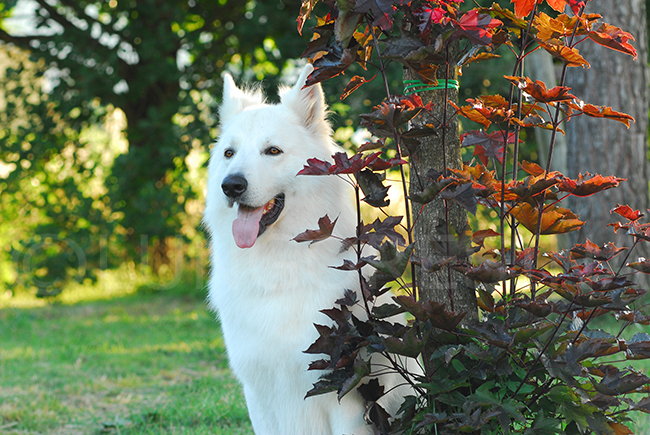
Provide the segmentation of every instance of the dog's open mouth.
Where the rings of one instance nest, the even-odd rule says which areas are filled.
[[[262,206],[257,208],[248,206],[240,203],[238,207],[237,217],[233,223],[232,230],[235,241],[238,247],[243,248],[249,248],[253,246],[257,238],[272,224],[278,219],[284,207],[285,195],[281,193]]]

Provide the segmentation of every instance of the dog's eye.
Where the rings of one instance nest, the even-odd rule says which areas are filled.
[[[271,146],[265,150],[265,154],[268,155],[278,155],[282,153],[283,153],[283,151],[277,147]]]
[[[235,152],[231,149],[226,149],[224,152],[224,157],[229,158],[233,157],[234,153]]]

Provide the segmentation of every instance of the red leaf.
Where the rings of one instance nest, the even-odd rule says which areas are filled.
[[[332,222],[327,214],[326,216],[321,217],[318,222],[319,228],[318,230],[308,230],[296,236],[293,240],[300,243],[301,242],[310,241],[310,244],[327,239],[327,238],[331,237],[333,230],[338,218]]]
[[[554,10],[559,12],[563,12],[566,6],[566,4],[565,0],[547,0],[547,4]]]
[[[338,45],[324,48],[327,54],[321,57],[315,59],[313,64],[315,69],[309,76],[304,86],[310,86],[336,76],[345,71],[348,67],[354,63],[357,58],[357,53],[356,49],[347,48],[343,49]]]
[[[605,118],[614,120],[622,123],[626,125],[629,130],[630,125],[630,121],[635,122],[634,118],[630,115],[620,112],[614,111],[611,107],[603,106],[598,106],[575,100],[567,103],[570,108],[588,116],[598,118]]]
[[[476,99],[467,99],[466,101],[472,105],[459,107],[453,103],[449,102],[460,114],[475,122],[482,124],[487,129],[492,122],[499,123],[507,120],[513,117],[514,113],[504,98],[498,95],[489,95],[480,97]]]
[[[479,13],[477,10],[473,9],[466,13],[457,21],[455,23],[459,29],[459,33],[466,36],[471,41],[475,44],[480,45],[490,45],[492,41],[492,36],[496,27],[500,26],[504,23],[497,19],[493,18],[489,15]]]
[[[533,10],[536,3],[542,3],[542,0],[511,0],[511,3],[514,3],[515,7],[515,15],[520,18],[528,16]]]
[[[635,41],[634,37],[629,33],[624,31],[617,27],[606,23],[599,23],[588,32],[589,39],[590,38],[597,43],[617,51],[632,55],[635,61],[637,58],[637,53],[635,48],[627,42],[630,40]]]
[[[504,131],[500,130],[488,134],[482,130],[475,130],[461,135],[462,146],[475,146],[474,155],[479,156],[483,165],[487,166],[489,157],[494,158],[502,164],[503,162],[505,151]],[[507,143],[511,144],[515,142],[516,135],[512,132],[508,134]]]
[[[631,221],[636,221],[641,217],[645,215],[638,210],[633,210],[629,206],[625,205],[618,204],[616,208],[610,210],[610,214],[615,213]]]

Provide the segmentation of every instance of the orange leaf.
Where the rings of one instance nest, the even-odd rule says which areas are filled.
[[[559,12],[563,12],[566,6],[566,4],[565,0],[547,0],[547,4],[554,10]]]
[[[577,230],[585,223],[581,221],[570,210],[553,205],[545,208],[542,215],[541,230],[541,234],[561,234]],[[537,232],[538,218],[538,209],[527,203],[521,203],[511,208],[510,213],[520,223],[533,234]]]
[[[596,193],[613,187],[617,187],[621,181],[626,181],[626,179],[619,178],[612,176],[604,177],[598,174],[593,176],[588,173],[584,175],[580,174],[579,175],[577,180],[566,178],[562,180],[557,188],[561,191],[570,193],[575,196],[584,197],[592,195]]]
[[[449,103],[463,116],[482,125],[487,129],[493,122],[503,122],[513,117],[514,113],[509,107],[507,101],[502,96],[496,95],[490,95],[472,99],[465,100],[472,105],[459,107],[452,102]]]
[[[545,171],[540,165],[526,161],[522,161],[519,166],[527,173],[534,176],[538,176],[543,174],[546,172]]]
[[[562,60],[568,67],[590,67],[589,63],[581,56],[576,48],[565,46],[561,41],[554,39],[543,41],[538,39],[537,41],[540,45],[543,48],[553,56]]]
[[[488,230],[480,230],[473,233],[472,237],[472,241],[478,245],[482,247],[484,246],[484,240],[489,237],[496,237],[501,235],[501,234],[491,229],[486,229]]]

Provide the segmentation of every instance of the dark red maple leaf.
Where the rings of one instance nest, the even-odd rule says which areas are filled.
[[[318,223],[319,229],[317,230],[308,230],[296,236],[293,240],[297,242],[303,242],[308,241],[312,244],[326,239],[331,237],[333,230],[338,218],[332,222],[327,214],[319,219]]]
[[[581,258],[592,258],[601,261],[607,261],[627,249],[626,247],[618,248],[612,243],[606,243],[601,247],[587,239],[585,243],[575,245],[571,250],[572,258],[580,259]]]
[[[353,12],[363,14],[370,12],[374,19],[373,26],[380,27],[382,30],[387,31],[391,30],[393,23],[393,16],[396,10],[393,5],[393,0],[356,0]]]

